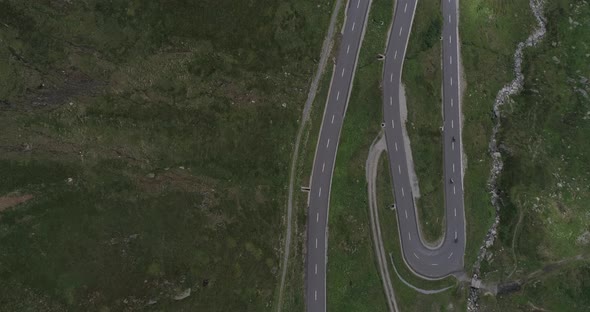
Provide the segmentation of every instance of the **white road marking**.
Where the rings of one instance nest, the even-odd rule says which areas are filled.
[[[456,188],[457,187],[453,186],[453,191],[455,195],[456,193]]]
[[[398,173],[401,174],[401,167],[402,166],[398,165]]]
[[[392,82],[393,78],[393,73],[391,73],[390,76],[390,82]]]
[[[338,102],[340,92],[338,90],[336,99]]]
[[[318,240],[316,237],[315,242],[315,247],[317,250],[318,244]]]
[[[448,22],[451,23],[451,15],[448,15]]]
[[[357,8],[359,8],[360,2],[360,0],[358,0],[357,4]]]
[[[407,8],[408,4],[409,3],[406,3],[404,9],[404,13],[406,13]]]
[[[454,150],[455,143],[453,141],[452,144],[452,150]]]
[[[452,56],[448,57],[450,58],[450,64],[452,64]]]
[[[408,237],[411,242],[411,235],[409,231],[408,233]]]
[[[397,141],[396,143],[395,141],[395,150],[398,151]]]
[[[405,194],[403,186],[402,189],[401,187],[402,197],[405,197]]]
[[[455,164],[454,163],[452,164],[453,174],[455,171]]]
[[[391,120],[392,128],[395,128],[394,120]]]
[[[321,193],[322,189],[320,186],[319,190],[318,197],[321,197]]]
[[[335,116],[336,115],[332,115],[331,123],[333,124]]]
[[[325,166],[325,161],[322,166],[322,172],[324,172]]]
[[[456,206],[454,209],[454,215],[456,218],[457,215]]]
[[[397,52],[399,51],[395,50],[394,55],[394,61],[397,57]]]
[[[451,128],[454,128],[454,120],[451,120]]]
[[[449,36],[449,43],[451,43],[451,36]]]
[[[414,251],[413,254],[417,259],[420,259],[416,253]]]
[[[315,273],[317,276],[317,264],[315,264]]]
[[[401,36],[403,28],[404,27],[400,27],[399,35],[397,36]]]
[[[328,137],[326,147],[327,149],[329,146],[330,140]]]
[[[342,69],[341,77],[343,77],[345,72],[345,68]]]
[[[319,213],[316,213],[316,223],[320,222],[319,221]]]
[[[449,260],[451,257],[452,257],[453,253],[452,251],[448,257]]]
[[[451,75],[450,80],[450,84],[452,87],[453,83],[453,78]]]
[[[392,106],[392,98],[390,95],[390,106]]]
[[[430,265],[434,266],[438,266],[438,264],[437,263],[433,263]]]
[[[451,97],[451,107],[453,107],[453,99]]]
[[[346,54],[349,54],[350,45],[347,46],[347,50]]]
[[[408,219],[408,217],[407,210],[403,211],[405,212],[405,218]]]
[[[353,22],[352,27],[352,29],[350,30],[354,31],[355,26],[355,22]]]
[[[318,290],[314,291],[315,302],[316,300],[317,302],[317,291]]]

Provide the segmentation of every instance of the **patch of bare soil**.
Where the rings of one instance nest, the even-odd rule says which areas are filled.
[[[28,100],[33,107],[54,107],[58,105],[62,105],[67,103],[73,98],[77,96],[96,96],[104,88],[105,84],[90,77],[76,68],[72,67],[61,71],[53,80],[60,82],[49,81],[40,84],[36,90],[29,90]]]
[[[4,211],[4,210],[17,205],[25,202],[33,198],[33,195],[29,194],[24,194],[26,195],[8,195],[0,197],[0,212]]]

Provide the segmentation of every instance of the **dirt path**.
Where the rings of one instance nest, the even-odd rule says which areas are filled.
[[[386,255],[381,234],[378,211],[377,200],[376,187],[378,167],[380,157],[386,149],[385,139],[382,131],[371,145],[366,163],[366,177],[368,185],[369,206],[370,216],[370,221],[375,252],[383,285],[384,291],[386,295],[389,308],[391,312],[399,311],[389,273]]]
[[[287,270],[289,258],[292,230],[292,221],[293,201],[294,183],[296,172],[297,163],[299,151],[299,147],[305,126],[309,118],[311,107],[314,101],[317,91],[320,79],[325,70],[332,46],[338,14],[342,5],[342,0],[336,0],[330,21],[328,31],[322,45],[321,54],[317,70],[312,81],[306,102],[303,110],[302,117],[297,134],[295,142],[290,170],[287,209],[287,218],[286,222],[287,226],[285,236],[281,275],[280,282],[277,306],[277,312],[281,312]]]

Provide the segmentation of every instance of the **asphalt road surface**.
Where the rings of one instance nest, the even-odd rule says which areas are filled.
[[[307,224],[307,233],[306,284],[306,310],[310,312],[319,312],[326,311],[326,275],[327,253],[327,227],[329,200],[332,176],[342,124],[348,101],[370,4],[370,0],[349,0],[347,8],[346,17],[329,91],[316,150],[311,180]]]
[[[409,36],[415,11],[417,0],[398,0],[386,53],[383,82],[383,108],[385,133],[390,167],[390,174],[393,180],[394,190],[401,243],[405,262],[415,274],[434,279],[461,272],[463,268],[465,244],[465,228],[462,173],[461,116],[459,99],[458,48],[457,0],[441,0],[444,20],[442,33],[443,85],[443,134],[444,172],[445,235],[440,245],[432,247],[425,244],[420,235],[407,162],[400,108],[400,80]]]

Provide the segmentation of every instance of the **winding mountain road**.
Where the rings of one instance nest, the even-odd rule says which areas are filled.
[[[321,312],[326,311],[326,276],[327,254],[327,226],[329,202],[332,176],[342,125],[348,102],[362,40],[364,33],[371,0],[349,0],[346,11],[346,17],[342,31],[342,35],[335,64],[315,154],[310,184],[310,190],[308,200],[306,258],[306,293],[305,298],[307,312]]]
[[[409,37],[416,8],[417,0],[398,0],[385,58],[383,84],[383,122],[387,144],[390,172],[393,182],[401,244],[405,262],[414,273],[422,277],[432,279],[442,278],[451,274],[459,274],[463,269],[465,245],[465,228],[462,168],[461,119],[459,89],[458,41],[457,0],[442,0],[443,26],[442,34],[443,94],[443,132],[445,215],[445,235],[439,246],[430,246],[421,238],[416,208],[412,191],[404,140],[405,126],[402,122],[400,104],[401,75]]]

